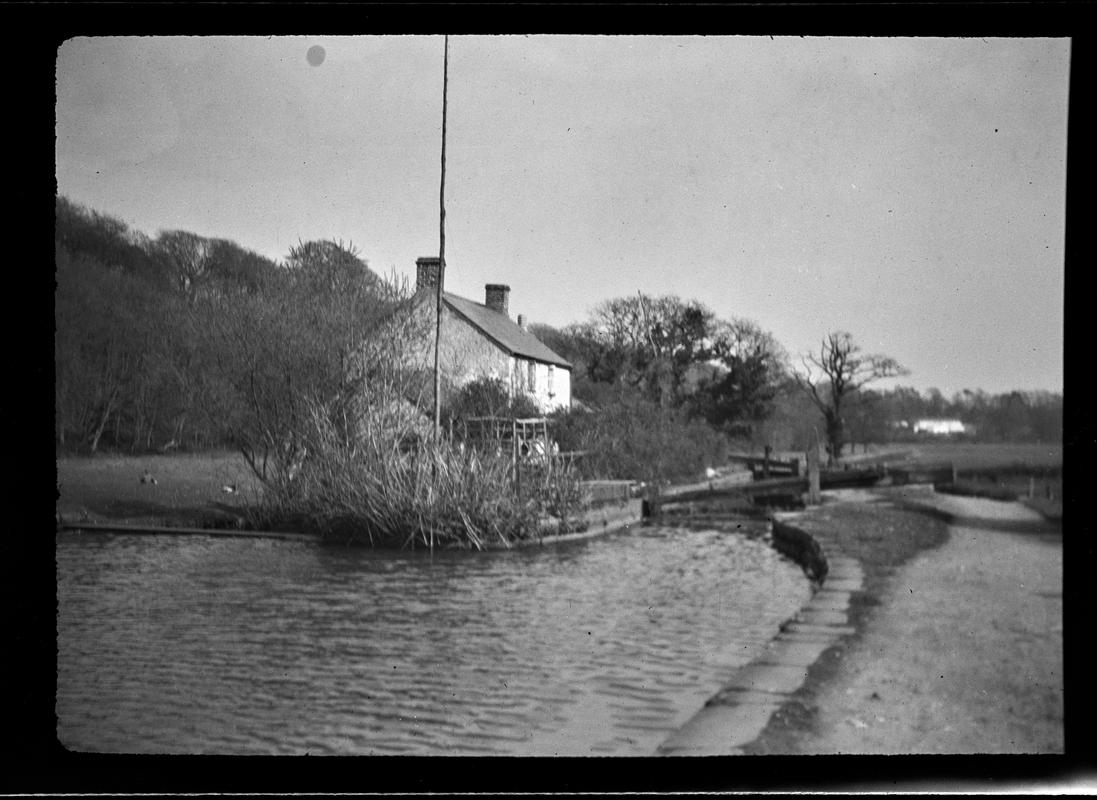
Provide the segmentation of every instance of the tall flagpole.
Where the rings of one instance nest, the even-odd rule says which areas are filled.
[[[445,38],[444,61],[441,157],[440,204],[440,236],[439,267],[436,291],[436,322],[434,356],[434,436],[437,441],[440,437],[441,427],[441,377],[439,367],[439,357],[442,317],[442,304],[445,269],[445,204],[444,200],[446,153],[447,92],[448,84],[448,34]]]

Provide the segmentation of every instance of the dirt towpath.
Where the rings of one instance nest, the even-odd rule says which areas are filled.
[[[946,543],[917,553],[874,588],[868,583],[856,634],[823,655],[804,685],[773,717],[758,739],[744,749],[749,754],[838,754],[1061,753],[1064,748],[1063,721],[1062,555],[1061,534],[1021,504],[940,495],[913,487],[888,496],[896,505],[925,507],[951,516]],[[890,503],[877,505],[879,524],[886,525]],[[872,495],[846,495],[846,502],[867,501]]]

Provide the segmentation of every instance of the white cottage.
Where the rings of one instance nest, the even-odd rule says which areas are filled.
[[[519,315],[516,322],[509,317],[509,286],[501,284],[486,284],[484,304],[443,291],[442,330],[439,361],[442,372],[457,386],[485,377],[500,379],[510,388],[513,397],[523,393],[530,396],[544,413],[571,406],[571,364],[548,347],[527,330],[524,317]],[[433,313],[440,266],[439,257],[418,258],[415,302],[421,313]]]

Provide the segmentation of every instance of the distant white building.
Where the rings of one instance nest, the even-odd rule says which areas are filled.
[[[913,426],[913,432],[917,434],[921,433],[938,436],[942,436],[963,434],[968,431],[964,424],[958,419],[934,419],[922,419],[916,420]]]

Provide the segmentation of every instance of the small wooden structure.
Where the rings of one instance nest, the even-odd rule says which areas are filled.
[[[546,418],[517,418],[486,416],[465,418],[455,422],[451,420],[450,427],[451,436],[472,444],[502,443],[511,444],[518,442],[529,450],[535,442],[549,442],[548,430],[551,421]]]

